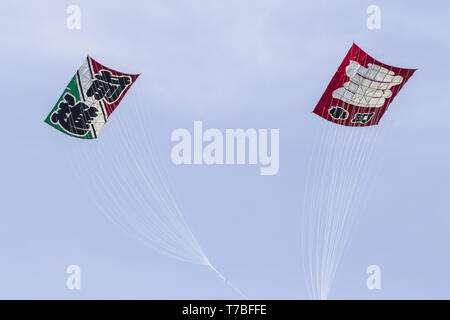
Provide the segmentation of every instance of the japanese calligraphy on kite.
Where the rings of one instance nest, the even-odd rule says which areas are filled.
[[[102,65],[90,57],[87,57],[67,86],[65,90],[45,120],[45,122],[57,129],[69,135],[81,138],[90,139],[97,138],[99,132],[131,86],[135,82],[139,75],[135,74],[125,74],[106,67]]]
[[[369,126],[378,124],[381,118],[391,102],[406,82],[413,74],[416,69],[407,69],[390,66],[376,60],[363,51],[355,44],[353,44],[328,86],[314,110],[314,113],[329,121],[342,125],[349,126]]]

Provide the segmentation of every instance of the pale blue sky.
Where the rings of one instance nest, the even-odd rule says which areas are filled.
[[[308,298],[301,267],[299,202],[305,186],[306,168],[316,116],[311,112],[353,40],[375,58],[388,64],[419,69],[396,98],[380,124],[384,127],[375,147],[380,168],[369,189],[377,193],[378,201],[368,206],[360,216],[330,296],[335,299],[448,298],[450,224],[448,196],[450,176],[448,77],[450,47],[448,14],[450,6],[446,1],[259,1],[151,1],[2,1],[0,28],[2,70],[1,85],[3,122],[1,127],[0,192],[2,219],[0,226],[0,298],[175,298],[233,299],[239,297],[208,268],[171,259],[137,243],[125,235],[94,209],[81,210],[73,198],[74,193],[82,198],[86,188],[64,162],[77,140],[61,134],[42,122],[87,54],[113,69],[142,75],[106,126],[100,138],[114,139],[120,132],[114,125],[114,118],[126,113],[132,97],[152,112],[151,126],[186,216],[209,257],[251,299],[287,299]],[[179,127],[192,128],[193,120],[202,120],[205,127],[226,128],[280,128],[280,172],[275,176],[260,176],[255,166],[173,166],[170,161],[170,132]],[[383,275],[383,290],[367,291],[365,268],[371,264],[381,265]],[[82,268],[82,291],[70,291],[65,286],[65,268],[72,263]],[[381,30],[371,31],[366,28],[366,7],[375,3],[381,7]],[[81,30],[68,30],[66,9],[72,3],[81,7]]]

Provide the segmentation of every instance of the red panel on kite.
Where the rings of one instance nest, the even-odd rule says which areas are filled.
[[[139,76],[138,74],[126,74],[106,67],[89,57],[92,68],[93,78],[93,84],[92,88],[93,92],[88,92],[87,96],[95,95],[93,96],[100,99],[103,103],[108,117],[115,109],[131,86]],[[114,86],[110,86],[111,82]]]
[[[404,69],[384,64],[368,55],[355,44],[353,44],[321,98],[313,112],[327,120],[341,125],[350,126],[369,126],[377,124],[391,102],[406,82],[412,76],[416,69]]]

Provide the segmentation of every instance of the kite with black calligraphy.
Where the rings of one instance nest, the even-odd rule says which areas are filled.
[[[164,168],[152,141],[147,108],[137,103],[133,111],[117,119],[117,130],[121,133],[112,139],[104,139],[101,144],[77,144],[75,149],[72,144],[68,147],[69,161],[77,170],[76,176],[81,178],[94,202],[111,221],[131,237],[161,252],[184,261],[207,266],[212,270],[228,285],[245,298],[245,295],[226,278],[218,270],[210,261],[195,237],[168,186]],[[95,139],[111,115],[139,75],[122,73],[106,67],[88,56],[84,61],[45,120],[51,126],[71,136],[86,139]]]
[[[89,139],[97,138],[99,132],[103,127],[111,114],[119,104],[126,93],[139,76],[138,74],[127,74],[119,72],[104,66],[88,56],[69,83],[54,107],[45,120],[45,122],[57,129],[69,135],[80,138]]]

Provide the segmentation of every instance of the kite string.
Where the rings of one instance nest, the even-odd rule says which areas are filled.
[[[86,167],[82,163],[93,163],[97,169],[87,173],[87,177],[92,178],[92,184],[98,193],[94,198],[96,204],[110,220],[130,236],[141,243],[148,245],[158,251],[184,261],[212,266],[194,236],[169,190],[163,175],[168,172],[162,170],[159,152],[150,152],[156,150],[152,137],[144,128],[143,121],[144,117],[137,103],[135,103],[137,118],[133,121],[128,119],[129,114],[121,115],[118,109],[114,120],[120,134],[114,142],[113,152],[109,154],[100,149],[98,145],[88,153],[85,148],[79,148],[76,153],[83,159],[77,162],[79,175],[86,178]],[[147,143],[137,145],[136,136],[136,131],[143,134],[146,138]],[[145,160],[146,168],[152,168],[152,179],[148,179],[148,172],[141,163],[148,154],[153,155]],[[245,298],[247,297],[230,281],[225,281],[231,288]],[[156,199],[156,206],[148,200],[149,195]],[[104,139],[93,142],[104,147]],[[129,183],[129,178],[133,178],[136,183]],[[161,185],[162,189],[157,189],[156,184]],[[213,268],[224,280],[223,275]],[[122,155],[127,155],[129,159],[124,159]],[[123,163],[128,164],[124,168]],[[143,193],[146,189],[149,193]]]
[[[309,268],[309,278],[313,279],[313,270],[316,270],[315,283],[313,280],[313,297],[318,298],[326,298],[331,282],[338,264],[338,258],[343,254],[336,254],[347,243],[340,238],[346,238],[353,223],[351,210],[354,196],[358,185],[365,179],[361,179],[361,171],[371,154],[378,131],[378,127],[374,130],[367,129],[361,133],[361,129],[349,128],[343,128],[335,125],[329,130],[322,130],[327,133],[325,147],[330,149],[326,152],[316,150],[317,140],[314,144],[313,155],[317,152],[319,177],[312,184],[312,195],[309,200],[309,208],[319,208],[319,213],[315,209],[309,210],[316,216],[315,228],[315,236],[311,238],[305,234],[311,234],[305,229],[302,236],[302,247],[305,248],[305,241],[313,242],[308,251],[310,256],[314,250],[316,258],[310,259]],[[329,192],[317,193],[317,189],[324,189],[324,177],[331,175],[331,181],[325,189]],[[303,222],[304,228],[308,225],[305,221],[309,220],[304,208]],[[327,162],[332,164],[328,171],[324,170],[323,163]],[[347,196],[342,196],[342,190],[351,190]],[[343,229],[345,225],[351,225],[347,230]],[[310,157],[309,169],[311,164],[314,157]],[[326,206],[322,205],[325,196]],[[310,181],[311,174],[308,174],[308,181]],[[310,190],[305,190],[306,196]],[[308,207],[304,204],[303,208]]]
[[[136,238],[135,230],[147,243],[147,240],[154,241],[173,255],[192,262],[206,264],[205,256],[184,220],[180,223],[181,214],[176,214],[177,207],[172,198],[166,194],[167,189],[155,187],[153,181],[164,182],[158,169],[155,170],[153,161],[146,161],[147,167],[151,169],[153,179],[148,179],[147,172],[143,172],[139,157],[142,157],[141,149],[136,145],[135,122],[127,121],[131,113],[121,114],[120,108],[114,120],[121,134],[115,138],[113,152],[107,155],[99,150],[104,146],[108,152],[108,141],[105,142],[106,137],[92,142],[96,147],[91,149],[89,155],[78,151],[95,169],[83,176],[87,178],[95,178],[90,185],[101,186],[100,196],[94,197],[100,208],[106,209],[107,216],[129,233],[133,230],[130,235]],[[187,250],[192,252],[187,255],[178,250]],[[88,146],[84,145],[83,151],[87,153]],[[81,171],[85,173],[87,166],[83,166]],[[102,197],[107,200],[102,202],[98,200]],[[129,179],[125,178],[125,174],[129,174]],[[153,198],[153,202],[149,202],[149,197]],[[131,159],[132,166],[128,163]],[[132,207],[134,212],[129,212]]]

